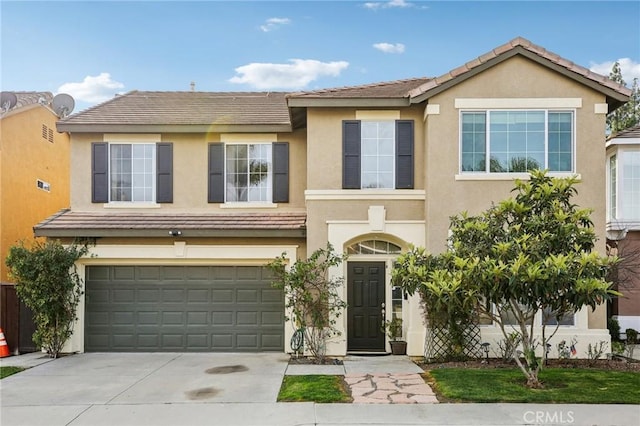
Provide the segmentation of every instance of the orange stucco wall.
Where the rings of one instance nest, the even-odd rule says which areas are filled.
[[[69,206],[69,138],[67,134],[57,133],[55,124],[58,118],[49,108],[39,105],[31,105],[6,113],[0,121],[0,282],[10,282],[5,261],[9,248],[22,240],[28,241],[33,240],[33,226],[50,215]],[[37,187],[37,179],[50,184],[50,192]],[[49,131],[46,138],[43,137],[43,125],[52,130],[53,143],[49,141]]]

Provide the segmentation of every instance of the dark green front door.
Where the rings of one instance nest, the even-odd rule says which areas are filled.
[[[385,344],[384,335],[381,328],[384,316],[383,314],[385,297],[385,262],[348,262],[347,275],[347,301],[348,305],[347,312],[347,350],[351,352],[381,352],[385,350]]]

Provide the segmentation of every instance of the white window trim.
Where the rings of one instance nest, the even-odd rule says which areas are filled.
[[[270,200],[262,202],[260,201],[249,201],[245,202],[241,201],[227,201],[227,194],[226,190],[227,184],[227,146],[236,145],[269,145],[273,146],[277,138],[269,134],[264,134],[262,138],[271,138],[271,140],[246,140],[243,135],[232,137],[230,135],[226,135],[226,140],[222,142],[224,145],[224,182],[225,188],[224,192],[225,202],[220,204],[220,208],[277,208],[277,204],[273,203],[273,185],[274,181],[273,174],[273,147],[271,151],[270,167],[269,171],[271,183],[271,191],[269,195]]]
[[[400,119],[398,111],[397,118],[389,118],[384,116],[380,116],[383,118],[376,118],[360,119],[361,123],[370,122],[393,122],[393,141],[392,145],[393,151],[392,155],[393,159],[392,176],[392,188],[362,188],[362,176],[363,172],[362,165],[362,160],[364,156],[363,149],[362,132],[360,138],[360,142],[361,156],[360,160],[361,164],[360,171],[361,186],[360,190],[365,191],[381,191],[392,190],[395,188],[396,176],[396,140],[397,136],[396,131],[395,122]],[[375,111],[369,111],[371,113]]]
[[[138,137],[133,141],[126,141],[121,136],[109,141],[105,140],[108,144],[108,160],[107,164],[108,174],[108,194],[109,202],[104,204],[103,207],[108,208],[156,208],[161,206],[155,201],[157,194],[156,182],[157,170],[157,145],[160,141],[160,137],[153,141],[150,138],[155,135],[142,135],[142,137]],[[154,156],[152,164],[152,172],[153,176],[152,185],[152,192],[154,201],[111,201],[111,145],[153,145],[154,149]]]
[[[576,119],[577,115],[575,109],[567,108],[544,108],[538,109],[534,108],[526,109],[519,108],[510,110],[502,109],[469,109],[459,110],[458,127],[458,172],[455,176],[455,180],[501,180],[530,179],[529,173],[493,173],[489,171],[490,149],[491,149],[489,136],[490,130],[489,116],[491,112],[512,111],[512,112],[541,111],[545,111],[545,168],[548,168],[548,116],[549,112],[572,112],[572,120],[572,171],[556,171],[547,173],[550,176],[564,178],[574,176],[580,176],[577,172],[577,160],[576,149],[577,133]],[[462,114],[472,112],[484,112],[486,116],[485,143],[486,167],[485,171],[478,171],[462,172]],[[498,176],[497,178],[488,177],[489,175]]]
[[[624,181],[624,162],[626,153],[640,152],[640,146],[635,145],[633,146],[618,146],[616,150],[610,153],[607,157],[607,224],[611,225],[614,223],[620,226],[628,228],[631,230],[637,230],[640,222],[640,218],[636,218],[622,217],[612,218],[609,216],[610,188],[610,173],[610,164],[609,160],[611,156],[616,155],[617,159],[616,188],[617,195],[616,200],[616,206],[617,216],[623,215],[622,204],[624,200],[624,193],[621,187]]]

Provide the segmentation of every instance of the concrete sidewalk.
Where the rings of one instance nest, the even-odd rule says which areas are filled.
[[[232,354],[156,353],[110,354],[91,353],[74,355],[52,360],[33,355],[28,358],[14,357],[2,359],[2,365],[40,364],[0,381],[0,422],[2,426],[25,425],[98,425],[136,426],[141,425],[202,425],[255,426],[320,425],[515,425],[540,424],[638,426],[640,406],[614,405],[452,404],[345,404],[277,403],[276,399],[284,373],[289,374],[288,356],[283,354]],[[394,366],[402,370],[411,367],[410,360],[382,357],[374,359],[346,358],[342,373],[329,374],[363,374],[362,370],[373,373],[378,369],[389,369]]]

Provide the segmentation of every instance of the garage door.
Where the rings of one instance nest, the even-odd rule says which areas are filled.
[[[87,266],[86,272],[85,315],[85,351],[284,351],[284,299],[282,290],[272,288],[269,272],[266,268],[233,266]]]

